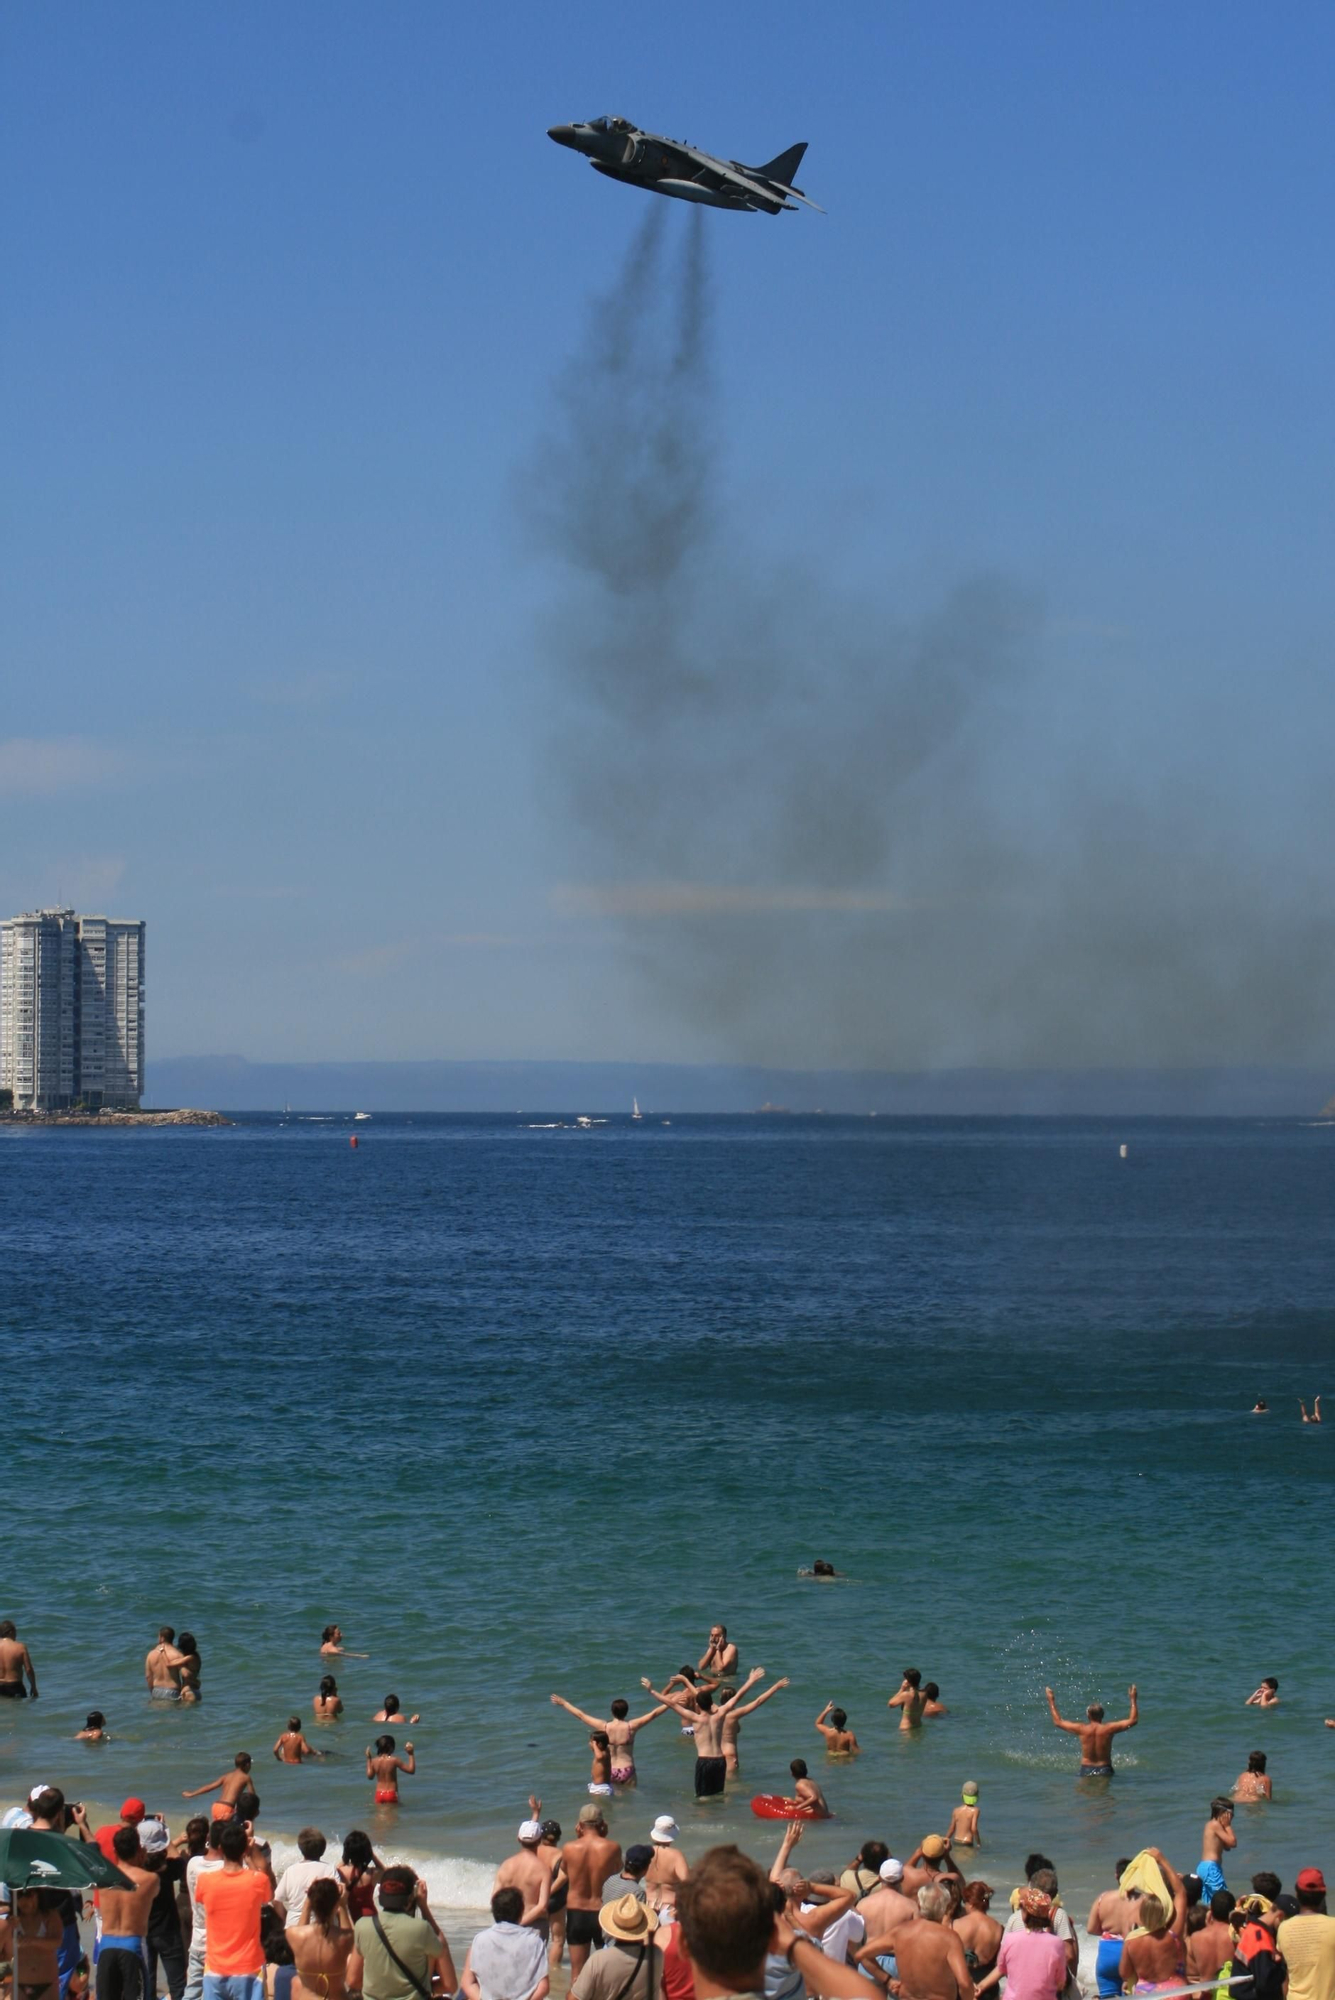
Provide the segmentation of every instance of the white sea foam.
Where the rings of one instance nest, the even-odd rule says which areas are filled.
[[[406,1847],[376,1836],[377,1850],[383,1860],[406,1863],[425,1881],[433,1911],[487,1912],[496,1870],[496,1863]],[[275,1837],[271,1843],[275,1875],[280,1875],[289,1864],[301,1858],[295,1843]],[[341,1843],[331,1839],[326,1858],[337,1860]]]

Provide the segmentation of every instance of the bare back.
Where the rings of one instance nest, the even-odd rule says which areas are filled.
[[[960,1940],[953,1929],[917,1917],[896,1931],[894,1950],[899,1969],[899,1981],[905,2000],[972,2000],[973,1990]]]
[[[329,1929],[317,1922],[295,1926],[287,1930],[286,1937],[292,1950],[297,1974],[297,1996],[309,1995],[309,2000],[342,2000],[346,1990],[345,1980],[346,1968],[353,1941],[352,1929],[340,1927]]]
[[[99,1905],[103,1935],[142,1937],[146,1934],[148,1916],[158,1891],[160,1878],[155,1873],[118,1859],[115,1865],[136,1885],[133,1890],[101,1889]]]
[[[562,1851],[569,1883],[568,1903],[571,1908],[595,1910],[601,1907],[603,1885],[622,1865],[621,1847],[610,1838],[600,1835],[579,1835],[576,1839],[566,1844]]]

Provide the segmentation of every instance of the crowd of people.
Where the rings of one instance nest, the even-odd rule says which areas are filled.
[[[1049,1856],[1034,1852],[1004,1903],[976,1867],[982,1846],[980,1785],[967,1779],[944,1832],[925,1835],[902,1860],[879,1838],[865,1840],[842,1871],[797,1866],[806,1825],[830,1811],[804,1760],[793,1760],[793,1795],[767,1802],[784,1825],[768,1871],[733,1844],[719,1844],[689,1863],[671,1814],[654,1817],[643,1842],[623,1846],[610,1834],[604,1798],[633,1792],[637,1734],[669,1712],[695,1740],[697,1798],[715,1798],[738,1769],[740,1720],[789,1685],[783,1678],[756,1694],[763,1668],[738,1679],[738,1648],[717,1625],[699,1662],[647,1691],[654,1704],[636,1717],[620,1697],[605,1718],[552,1695],[589,1733],[593,1773],[570,1840],[535,1796],[492,1886],[490,1921],[457,1957],[413,1867],[380,1856],[367,1832],[353,1830],[334,1851],[316,1826],[297,1835],[297,1858],[279,1871],[256,1825],[260,1810],[249,1754],[183,1798],[212,1801],[176,1832],[132,1796],[112,1823],[92,1827],[86,1809],[45,1784],[4,1816],[3,1828],[53,1837],[33,1855],[59,1855],[56,1837],[88,1844],[111,1869],[89,1900],[61,1882],[0,1892],[0,1993],[13,2000],[169,2000],[410,2000],[546,2000],[568,1975],[572,2000],[722,2000],[734,1994],[773,2000],[972,2000],[1005,1986],[1007,2000],[1079,2000],[1080,1938]],[[1239,2000],[1335,2000],[1335,1926],[1320,1869],[1302,1868],[1288,1892],[1276,1874],[1257,1872],[1240,1895],[1227,1886],[1235,1801],[1271,1797],[1265,1753],[1254,1752],[1230,1795],[1210,1800],[1197,1861],[1179,1868],[1156,1846],[1123,1858],[1086,1918],[1098,1996],[1230,1992]],[[1113,1777],[1112,1742],[1140,1721],[1134,1685],[1126,1717],[1110,1722],[1098,1705],[1069,1721],[1046,1689],[1051,1723],[1079,1739],[1081,1777],[1096,1791]],[[199,1700],[202,1669],[195,1641],[164,1626],[144,1665],[149,1699]],[[412,1746],[383,1733],[365,1753],[378,1805],[397,1805],[399,1776],[415,1770]],[[888,1703],[906,1729],[946,1714],[938,1686],[908,1668]],[[38,1698],[34,1663],[10,1623],[0,1624],[0,1684]],[[861,1754],[846,1712],[827,1701],[813,1721],[831,1767]],[[294,1714],[272,1748],[280,1764],[319,1755]],[[317,1718],[341,1712],[336,1680],[326,1673],[314,1702]],[[1269,1676],[1247,1705],[1274,1707],[1279,1683]],[[323,1658],[348,1657],[334,1625],[320,1641]],[[93,1710],[79,1740],[102,1740],[106,1718]],[[389,1694],[375,1720],[409,1720]]]

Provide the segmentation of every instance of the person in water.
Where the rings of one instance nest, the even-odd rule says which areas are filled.
[[[1269,1707],[1278,1704],[1278,1678],[1266,1677],[1258,1687],[1248,1696],[1244,1705],[1250,1706]]]
[[[1252,1409],[1251,1414],[1269,1414],[1268,1405],[1264,1399],[1258,1398]]]
[[[397,1694],[390,1693],[385,1696],[382,1708],[372,1719],[378,1722],[394,1723],[401,1727],[417,1725],[420,1721],[420,1713],[415,1713],[410,1716],[404,1716]]]
[[[317,1695],[314,1699],[313,1708],[315,1718],[320,1721],[331,1721],[343,1713],[343,1703],[338,1691],[336,1678],[331,1674],[326,1674],[321,1679]]]
[[[1128,1690],[1130,1706],[1127,1718],[1110,1723],[1105,1720],[1105,1709],[1099,1704],[1088,1705],[1086,1722],[1080,1723],[1063,1719],[1058,1711],[1053,1690],[1049,1687],[1044,1689],[1054,1727],[1079,1737],[1082,1758],[1081,1776],[1112,1776],[1111,1742],[1114,1736],[1136,1726],[1139,1720],[1137,1687],[1133,1684]]]
[[[1320,1395],[1314,1398],[1313,1410],[1311,1414],[1308,1413],[1305,1402],[1300,1399],[1300,1405],[1301,1419],[1304,1424],[1314,1424],[1319,1425],[1322,1421],[1320,1410]]]
[[[405,1757],[397,1756],[395,1739],[392,1735],[384,1734],[377,1738],[373,1750],[369,1745],[365,1753],[367,1778],[376,1781],[375,1803],[385,1805],[399,1805],[398,1775],[400,1771],[408,1775],[414,1774],[416,1769],[414,1750],[411,1741],[404,1744]]]
[[[305,1760],[324,1756],[323,1752],[317,1750],[306,1741],[300,1716],[289,1716],[286,1726],[273,1746],[273,1756],[281,1763],[290,1765],[299,1764]]]
[[[85,1727],[77,1733],[74,1740],[93,1742],[110,1741],[110,1735],[105,1726],[105,1716],[99,1709],[88,1712]]]
[[[1253,1751],[1249,1756],[1246,1770],[1239,1775],[1234,1788],[1234,1797],[1240,1801],[1268,1800],[1272,1798],[1272,1782],[1266,1770],[1267,1757],[1264,1751]]]
[[[589,1730],[605,1732],[611,1748],[610,1781],[613,1785],[630,1786],[637,1782],[634,1748],[637,1733],[667,1711],[668,1704],[662,1701],[638,1718],[630,1718],[629,1703],[621,1696],[611,1701],[611,1718],[603,1719],[587,1713],[553,1692],[551,1702],[584,1723]]]
[[[369,1659],[369,1654],[350,1652],[344,1645],[341,1627],[336,1624],[329,1624],[323,1628],[319,1650],[323,1657],[343,1657],[357,1659]]]
[[[847,1716],[845,1710],[828,1701],[815,1720],[815,1729],[823,1737],[828,1755],[842,1757],[859,1754],[860,1748],[854,1732],[847,1727]]]
[[[922,1678],[921,1671],[915,1668],[904,1669],[899,1690],[888,1700],[887,1707],[901,1709],[899,1728],[906,1731],[919,1726],[922,1720],[926,1698],[921,1689]]]
[[[218,1790],[220,1796],[210,1809],[215,1820],[233,1819],[253,1821],[258,1817],[260,1803],[250,1776],[253,1760],[248,1752],[236,1752],[233,1768],[211,1783],[182,1793],[184,1799],[201,1797]]]
[[[798,1757],[790,1762],[790,1773],[794,1781],[793,1806],[802,1810],[805,1817],[825,1819],[831,1817],[830,1809],[819,1786],[810,1778],[806,1761]]]
[[[977,1847],[982,1845],[979,1824],[978,1786],[976,1781],[967,1780],[962,1787],[962,1803],[954,1808],[946,1830],[946,1836],[953,1847]]]

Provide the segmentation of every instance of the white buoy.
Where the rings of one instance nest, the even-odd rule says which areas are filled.
[[[1125,1160],[1128,1156],[1128,1147],[1126,1143],[1122,1143],[1119,1147],[1119,1157]]]

